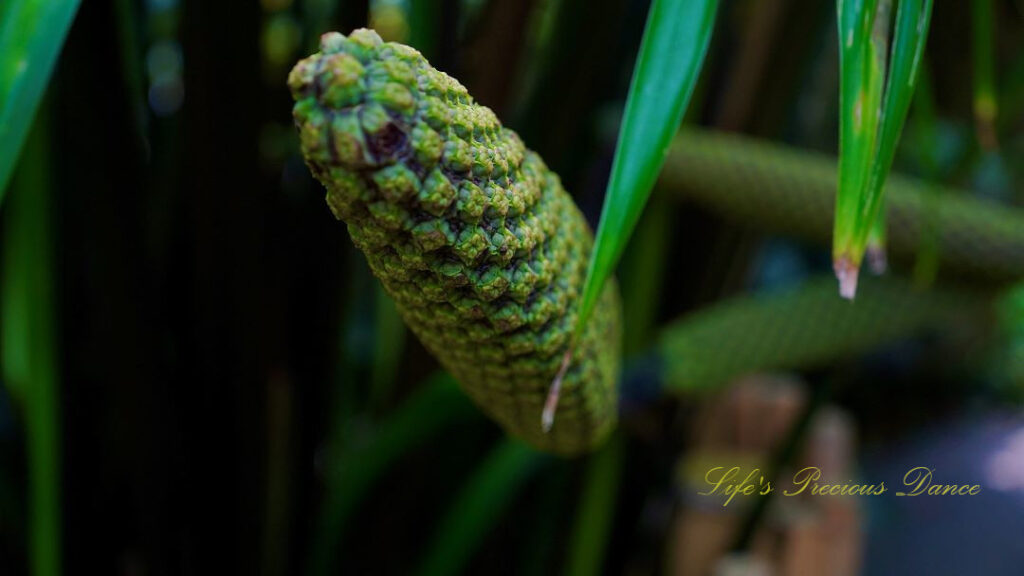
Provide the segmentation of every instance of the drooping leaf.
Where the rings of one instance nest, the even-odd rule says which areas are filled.
[[[869,50],[870,56],[868,63],[868,96],[865,108],[871,120],[877,119],[882,113],[882,93],[887,64],[886,59],[889,31],[891,0],[879,0],[873,25]],[[873,272],[880,274],[885,271],[886,220],[882,212],[872,218],[866,245],[866,250],[869,257],[869,263]],[[880,143],[879,137],[880,131],[876,120],[870,127],[868,137],[876,148]],[[875,115],[869,112],[876,111]]]
[[[873,235],[877,250],[884,241],[884,221],[878,221],[883,201],[884,184],[892,165],[896,147],[912,99],[918,70],[926,42],[932,5],[931,0],[900,0],[897,10],[895,32],[883,97],[878,91],[885,68],[885,44],[889,19],[888,0],[839,0],[840,60],[840,162],[833,244],[833,259],[842,297],[853,298],[856,291],[857,276],[869,239]]]
[[[873,71],[875,86],[882,86],[876,61],[872,67],[872,33],[879,0],[838,0],[837,9],[838,13],[840,70],[839,175],[833,239],[833,257],[836,274],[840,281],[840,290],[844,297],[852,297],[856,286],[856,276],[864,249],[856,250],[855,245],[862,195],[869,172],[874,149],[877,120],[872,112],[878,108],[871,106],[871,88]]]
[[[892,167],[896,149],[912,100],[925,45],[931,10],[931,0],[901,0],[896,16],[896,28],[884,101],[881,112],[881,124],[864,211],[868,220],[867,243],[871,243],[872,238],[884,238],[885,219],[882,207],[884,199],[884,184]],[[884,250],[884,243],[878,248]]]
[[[663,163],[669,144],[679,125],[699,75],[713,27],[718,0],[654,0],[650,9],[627,100],[609,182],[582,295],[575,333],[579,334],[624,249],[645,205]]]
[[[64,40],[79,4],[79,0],[7,0],[0,4],[0,205],[9,179]]]

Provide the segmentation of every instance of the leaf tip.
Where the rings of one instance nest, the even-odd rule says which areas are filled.
[[[883,275],[887,270],[888,264],[887,255],[884,247],[877,245],[869,244],[866,249],[866,254],[871,272],[875,275]]]
[[[836,260],[834,264],[834,271],[839,283],[839,293],[842,298],[853,301],[857,290],[859,270],[848,257],[844,256]]]

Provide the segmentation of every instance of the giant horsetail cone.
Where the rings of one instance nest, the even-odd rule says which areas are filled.
[[[540,420],[548,390],[568,351],[594,236],[558,178],[535,153],[526,149],[516,133],[502,125],[490,109],[475,103],[460,82],[430,66],[419,52],[402,44],[383,42],[375,32],[360,28],[347,37],[334,32],[322,36],[320,52],[297,63],[287,79],[296,102],[293,110],[304,158],[315,177],[327,188],[327,203],[336,217],[346,223],[354,243],[364,252],[372,270],[395,300],[406,323],[443,366],[453,374],[473,400],[508,432],[541,449],[564,454],[580,453],[596,447],[615,427],[620,346],[620,304],[614,282],[609,282],[592,318],[574,346],[552,429],[545,434]]]

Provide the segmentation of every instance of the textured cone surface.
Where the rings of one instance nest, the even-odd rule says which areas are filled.
[[[672,146],[660,178],[661,189],[681,194],[731,219],[747,223],[755,227],[808,238],[826,244],[831,243],[835,200],[836,163],[834,158],[740,136],[693,129],[680,131]],[[1018,208],[981,201],[960,190],[938,186],[893,174],[886,183],[889,248],[896,257],[913,258],[920,250],[930,225],[935,227],[942,269],[961,277],[990,282],[1005,282],[1024,278],[1024,212]]]
[[[834,279],[830,274],[807,281],[799,287],[731,299],[697,310],[663,329],[658,346],[663,363],[666,386],[680,390],[711,389],[745,374],[818,368],[924,331],[951,326],[963,327],[961,318],[983,318],[986,302],[984,293],[945,289],[918,290],[908,281],[892,277],[866,278],[854,304],[836,297]]]
[[[365,253],[371,268],[397,303],[404,320],[423,343],[456,378],[473,400],[508,432],[544,450],[566,454],[580,453],[598,445],[614,427],[617,411],[616,383],[619,365],[620,303],[612,281],[577,344],[565,379],[553,428],[546,434],[541,428],[541,413],[548,389],[560,366],[575,323],[575,303],[581,291],[593,238],[587,223],[554,173],[485,107],[476,104],[458,81],[431,67],[416,50],[400,44],[382,42],[375,32],[363,29],[346,36],[332,32],[321,37],[321,52],[298,62],[287,80],[296,102],[293,111],[304,157],[315,177],[327,188],[327,203],[336,217],[346,222],[354,243]]]

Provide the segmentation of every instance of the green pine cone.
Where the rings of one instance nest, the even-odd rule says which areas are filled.
[[[475,103],[460,82],[431,67],[418,51],[404,45],[383,42],[375,32],[361,28],[347,37],[334,32],[322,36],[320,52],[297,63],[287,80],[296,102],[293,113],[300,134],[301,150],[313,174],[327,188],[327,203],[336,217],[346,222],[354,243],[364,252],[373,271],[396,302],[405,322],[480,407],[510,433],[548,451],[573,455],[596,447],[615,427],[620,346],[620,305],[615,284],[611,281],[576,347],[564,382],[553,428],[546,434],[541,428],[541,415],[547,392],[569,345],[593,239],[589,226],[554,173],[485,107]]]

